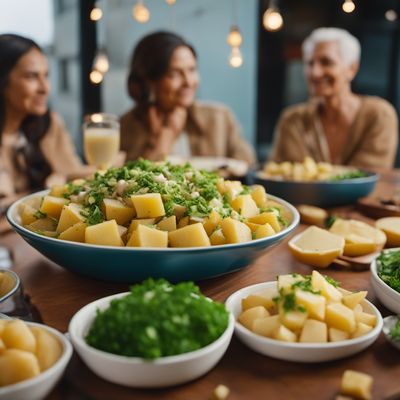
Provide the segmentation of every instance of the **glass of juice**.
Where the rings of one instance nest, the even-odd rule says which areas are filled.
[[[120,127],[117,115],[102,113],[97,113],[86,116],[83,126],[83,136],[84,152],[87,163],[95,166],[99,169],[106,169],[110,167],[117,156],[120,146]]]

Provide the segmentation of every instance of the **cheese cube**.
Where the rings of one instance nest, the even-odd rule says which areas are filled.
[[[299,341],[306,343],[324,343],[328,341],[328,331],[326,323],[316,320],[312,319],[308,319],[304,324],[300,337]]]
[[[370,375],[356,371],[350,370],[346,370],[342,376],[341,387],[341,393],[352,396],[361,399],[368,400],[372,398],[371,391],[372,391],[373,379]]]

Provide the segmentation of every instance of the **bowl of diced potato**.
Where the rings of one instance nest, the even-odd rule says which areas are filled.
[[[333,165],[325,162],[317,162],[307,156],[303,163],[286,161],[281,163],[269,162],[262,169],[251,172],[251,180],[257,184],[263,185],[267,188],[269,193],[276,195],[288,201],[293,204],[304,204],[325,207],[330,207],[351,204],[355,203],[359,198],[364,197],[372,192],[378,179],[378,175],[369,171],[359,170],[353,167]]]
[[[382,330],[383,322],[381,315],[374,305],[366,300],[367,291],[350,292],[341,288],[330,278],[313,271],[311,275],[290,274],[278,276],[277,281],[260,283],[243,288],[231,295],[226,302],[227,309],[233,313],[236,319],[235,334],[248,346],[256,352],[272,357],[289,361],[308,363],[329,361],[346,357],[359,352],[371,345],[377,338]]]
[[[37,400],[45,398],[55,386],[62,375],[72,355],[72,346],[63,334],[52,328],[38,323],[27,322],[17,319],[0,319],[0,399],[5,400]]]
[[[290,203],[266,193],[264,187],[257,185],[249,187],[238,181],[228,181],[211,172],[196,170],[188,164],[176,165],[141,160],[122,167],[96,173],[94,178],[76,181],[28,196],[19,200],[8,209],[7,217],[11,225],[26,241],[51,260],[72,271],[103,280],[121,282],[131,282],[143,280],[149,277],[167,279],[171,281],[198,280],[227,273],[247,266],[258,256],[287,236],[299,224],[299,213]]]

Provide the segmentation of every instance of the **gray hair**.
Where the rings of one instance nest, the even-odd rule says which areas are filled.
[[[355,63],[360,63],[361,47],[358,39],[347,31],[339,28],[318,28],[313,31],[304,41],[302,45],[303,60],[310,58],[316,45],[321,42],[330,42],[335,41],[339,44],[339,48],[344,62],[348,65]]]

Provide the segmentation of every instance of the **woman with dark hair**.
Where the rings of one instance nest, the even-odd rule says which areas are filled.
[[[199,79],[195,49],[180,36],[167,32],[156,32],[145,37],[139,42],[133,52],[128,80],[128,91],[136,106],[121,117],[121,147],[127,154],[127,160],[143,157],[155,160],[162,159],[169,155],[175,155],[187,158],[191,156],[216,156],[240,159],[252,164],[255,160],[254,154],[250,146],[241,138],[238,124],[231,112],[223,105],[201,103],[195,100]]]
[[[60,117],[48,108],[49,85],[47,60],[40,47],[33,41],[27,38],[12,34],[2,34],[0,38],[0,197],[13,197],[25,192],[44,187],[47,180],[56,174],[67,176],[71,174],[81,175],[85,170],[88,174],[91,169],[83,166]]]

